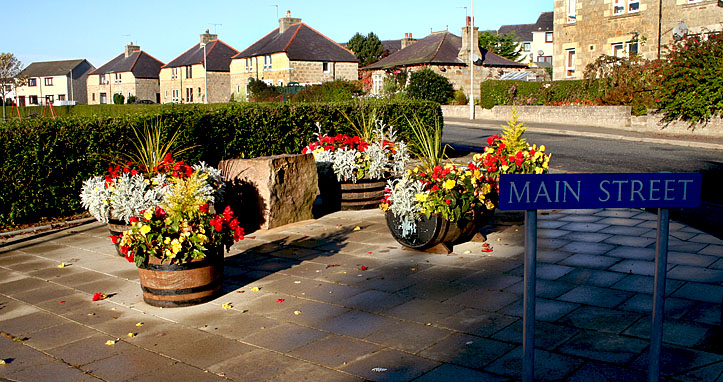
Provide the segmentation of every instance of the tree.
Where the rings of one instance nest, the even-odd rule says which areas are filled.
[[[479,47],[506,58],[518,62],[521,56],[520,50],[520,46],[516,38],[514,33],[503,34],[501,35],[487,31],[479,35]]]
[[[641,115],[646,113],[648,108],[654,105],[653,91],[656,80],[651,68],[651,62],[639,55],[633,55],[629,57],[618,57],[602,55],[593,62],[587,65],[584,72],[585,86],[589,89],[597,89],[600,94],[599,101],[604,105],[627,105],[632,106],[634,115]]]
[[[351,38],[347,44],[347,48],[353,51],[359,61],[360,67],[365,67],[381,59],[384,51],[383,45],[377,35],[372,32],[365,36],[359,33],[357,33]]]
[[[0,94],[2,102],[2,112],[3,122],[5,119],[5,99],[10,87],[14,84],[14,78],[21,72],[22,63],[11,53],[0,53]]]
[[[453,97],[454,91],[453,87],[447,78],[436,73],[429,69],[424,69],[419,71],[411,73],[409,83],[407,87],[407,94],[410,98],[433,101],[442,104],[446,104]]]
[[[666,59],[660,63],[656,71],[660,82],[657,99],[659,110],[664,114],[663,121],[671,122],[679,119],[688,122],[691,129],[701,122],[708,122],[712,116],[723,116],[723,33],[710,33],[706,39],[699,35],[691,35],[669,46]]]

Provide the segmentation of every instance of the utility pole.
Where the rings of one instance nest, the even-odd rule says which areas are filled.
[[[473,40],[475,36],[474,31],[474,0],[471,0],[471,8],[470,43],[470,53],[469,57],[470,61],[470,86],[469,109],[469,119],[474,121],[475,117],[474,76],[474,59],[475,45],[479,43]]]

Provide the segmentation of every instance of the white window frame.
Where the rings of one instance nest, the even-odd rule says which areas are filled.
[[[192,87],[190,88],[186,88],[186,95],[185,100],[188,104],[189,103],[193,102],[193,96],[194,92]]]
[[[114,83],[117,84],[121,83],[122,81],[122,74],[120,73],[114,73]]]
[[[611,43],[611,56],[620,58],[627,57],[627,55],[625,49],[625,44],[622,42]]]
[[[632,42],[627,42],[626,45],[626,52],[628,57],[630,57],[632,54],[632,48],[634,45],[635,49],[635,53],[636,55],[639,54],[639,43],[636,41]]]
[[[45,77],[44,80],[44,86],[53,86],[53,78],[51,77]]]
[[[330,71],[331,66],[329,62],[323,62],[322,65],[322,69],[323,73],[330,73],[331,69]]]
[[[576,14],[577,0],[567,0],[567,22],[568,24],[572,23],[576,23]]]
[[[29,77],[27,86],[29,87],[33,87],[37,86],[37,79],[35,78],[30,78]]]
[[[524,52],[530,52],[532,48],[531,47],[532,43],[530,42],[524,42],[523,41],[521,50]]]
[[[572,49],[567,49],[565,50],[566,54],[565,56],[566,66],[566,77],[571,78],[575,76],[575,63],[576,51],[573,47]]]
[[[173,103],[178,103],[180,100],[180,94],[179,89],[172,89],[172,93],[171,100]]]
[[[178,75],[178,68],[171,68],[171,78],[172,80],[177,79]]]
[[[272,68],[272,59],[271,55],[265,55],[264,58],[264,65],[263,70],[266,71],[271,70]]]
[[[552,36],[554,35],[553,32],[545,32],[545,41],[546,43],[550,43],[553,42],[554,37]]]
[[[640,11],[640,0],[628,0],[627,11],[629,13],[636,13]],[[637,4],[637,9],[631,9],[633,5],[633,4]]]
[[[186,67],[185,65],[185,77],[186,79],[190,79],[193,78],[193,74],[192,67],[191,65],[187,65]]]
[[[627,13],[638,13],[640,10],[640,0],[613,0],[613,10],[612,12],[613,16],[618,16],[623,15]],[[632,9],[633,5],[637,5],[637,9]]]

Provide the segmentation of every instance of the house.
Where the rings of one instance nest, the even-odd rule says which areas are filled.
[[[520,45],[519,53],[522,55],[519,60],[520,62],[529,63],[534,66],[541,67],[552,67],[552,62],[554,45],[553,43],[554,33],[553,29],[554,21],[554,17],[553,12],[542,12],[538,18],[535,24],[528,24],[506,25],[501,26],[497,32],[499,35],[513,33]]]
[[[285,18],[279,18],[279,28],[275,29],[240,53],[233,57],[231,65],[231,77],[232,91],[240,96],[246,97],[246,88],[251,79],[261,80],[271,85],[283,86],[293,81],[302,85],[317,84],[338,79],[358,80],[358,61],[355,55],[321,33],[301,22],[301,18],[292,18],[288,11]]]
[[[466,26],[462,28],[462,38],[447,31],[434,32],[422,40],[414,40],[408,33],[402,41],[403,48],[375,63],[360,69],[366,72],[371,72],[373,94],[382,93],[383,81],[393,73],[401,70],[416,71],[428,68],[445,77],[451,82],[455,89],[463,89],[468,95],[470,87],[470,76],[469,61],[470,47],[474,46],[475,52],[474,72],[475,82],[491,79],[498,79],[507,72],[523,71],[529,69],[526,64],[515,62],[479,48],[478,39],[478,28],[474,28],[473,45],[470,44],[470,21],[468,17]]]
[[[205,33],[200,35],[200,42],[162,67],[160,73],[160,81],[161,103],[217,103],[228,102],[231,96],[230,87],[230,70],[231,58],[239,52],[219,39],[217,34],[210,34],[207,29]]]
[[[18,74],[17,78],[26,78],[27,80],[24,86],[17,87],[18,106],[30,106],[52,104],[87,104],[86,78],[95,67],[85,59],[76,59],[74,60],[36,62],[32,63]]]
[[[604,1],[582,0],[554,0],[554,38],[553,79],[582,79],[586,65],[593,62],[601,55],[622,56],[638,54],[647,59],[656,59],[665,55],[665,46],[686,33],[698,34],[721,30],[723,26],[723,1],[715,0],[608,0]]]
[[[144,51],[138,46],[131,43],[125,47],[125,51],[89,74],[87,81],[88,104],[100,104],[113,103],[113,94],[121,94],[127,99],[134,95],[138,100],[149,100],[155,102],[160,102],[160,96],[159,73],[163,63]]]

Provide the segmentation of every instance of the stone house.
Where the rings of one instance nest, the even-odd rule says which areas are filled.
[[[244,99],[247,94],[246,89],[250,79],[261,80],[270,85],[282,86],[294,81],[302,85],[318,84],[339,79],[346,80],[358,80],[358,60],[354,54],[316,30],[301,22],[301,18],[291,18],[288,11],[286,17],[279,19],[279,28],[275,29],[235,56],[231,63],[231,91]]]
[[[554,17],[553,12],[542,12],[538,18],[535,24],[528,24],[506,25],[501,26],[497,32],[499,34],[504,34],[513,33],[520,45],[519,52],[521,55],[519,62],[528,63],[532,66],[543,67],[552,67],[552,62],[554,49],[553,38],[554,37],[553,26]]]
[[[18,74],[17,78],[27,77],[27,83],[23,86],[17,87],[18,106],[30,106],[52,104],[87,104],[86,78],[95,67],[85,59],[70,60],[39,62],[32,63]]]
[[[130,43],[125,47],[125,51],[89,74],[87,80],[88,104],[104,104],[113,103],[113,94],[122,94],[126,100],[133,95],[139,100],[148,100],[158,103],[160,99],[159,73],[163,63],[147,53],[141,50],[139,46]]]
[[[231,96],[230,87],[230,70],[231,58],[239,52],[219,39],[216,34],[210,34],[207,29],[205,33],[200,35],[200,42],[162,67],[160,71],[160,93],[161,103],[206,103],[219,103],[228,102]]]
[[[723,30],[723,1],[715,0],[606,0],[602,1],[586,0],[554,0],[554,38],[553,79],[582,79],[586,65],[593,62],[601,55],[628,56],[632,53],[636,53],[647,59],[657,59],[665,54],[665,46],[686,32],[696,34]]]
[[[372,81],[372,94],[380,94],[383,89],[384,80],[395,72],[406,70],[411,72],[426,69],[430,69],[448,79],[456,89],[462,89],[469,97],[470,81],[469,57],[470,51],[470,36],[471,32],[468,18],[467,26],[462,28],[462,38],[447,31],[435,32],[420,40],[413,39],[408,33],[402,41],[402,47],[399,51],[359,70],[371,73]],[[473,66],[475,83],[490,79],[498,79],[505,73],[530,70],[526,64],[515,62],[480,48],[478,42],[478,28],[474,27],[474,37],[475,61]]]

